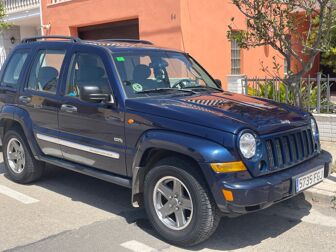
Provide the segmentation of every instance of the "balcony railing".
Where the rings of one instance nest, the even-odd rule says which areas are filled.
[[[54,4],[60,3],[63,2],[70,1],[68,0],[51,0],[51,3]]]
[[[39,7],[40,1],[41,0],[4,0],[2,1],[3,3],[5,8],[6,14],[9,14],[21,11],[29,10],[35,8]]]

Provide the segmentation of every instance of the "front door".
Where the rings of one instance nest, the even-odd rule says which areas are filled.
[[[67,160],[122,175],[126,175],[124,139],[124,126],[123,115],[111,101],[114,100],[110,76],[112,71],[107,67],[108,63],[108,56],[103,49],[81,46],[74,46],[68,70],[67,77],[62,89],[63,95],[59,116],[60,144],[63,156]],[[111,98],[104,100],[98,98],[104,95]]]
[[[58,157],[63,157],[57,140],[58,136],[58,121],[57,114],[60,107],[60,103],[58,95],[58,87],[62,66],[66,53],[65,45],[60,50],[57,46],[49,46],[37,48],[35,54],[34,52],[35,57],[29,73],[27,83],[21,88],[18,104],[28,112],[32,122],[32,128],[42,152],[47,155]]]

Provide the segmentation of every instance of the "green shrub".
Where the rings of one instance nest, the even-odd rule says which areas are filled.
[[[258,82],[257,84],[257,88],[249,87],[248,90],[248,94],[250,95],[267,98],[281,102],[286,102],[286,86],[282,83],[278,83],[279,89],[276,88],[272,81],[267,81],[262,83]]]
[[[281,102],[287,103],[293,105],[294,103],[294,96],[292,92],[287,88],[285,84],[281,82],[275,83],[271,80],[269,81],[257,82],[256,87],[248,86],[248,95],[266,98]],[[308,85],[302,82],[300,91],[302,103],[302,108],[306,110],[312,111],[316,110],[317,106],[318,87],[315,83]],[[328,102],[327,95],[328,82],[321,82],[321,113],[332,112],[335,108],[335,104]],[[327,111],[328,104],[331,110]]]

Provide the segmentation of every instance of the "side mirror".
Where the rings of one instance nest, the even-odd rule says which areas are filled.
[[[222,89],[222,84],[220,79],[215,79],[215,83],[218,88]]]
[[[103,93],[102,92],[99,87],[95,86],[85,86],[80,88],[80,98],[85,101],[96,103],[105,103],[114,104],[114,102],[113,98],[111,94],[107,94]]]

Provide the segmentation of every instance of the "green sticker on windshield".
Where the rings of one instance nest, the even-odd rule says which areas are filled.
[[[132,84],[132,86],[133,90],[137,92],[141,92],[143,89],[142,85],[138,83],[136,83]]]
[[[121,56],[117,57],[116,56],[116,60],[119,62],[121,62],[125,61],[125,58]]]

